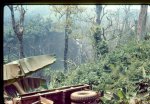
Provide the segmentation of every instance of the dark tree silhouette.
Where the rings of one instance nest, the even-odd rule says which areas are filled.
[[[25,10],[22,5],[20,6],[18,6],[8,5],[9,9],[10,9],[11,13],[12,24],[13,30],[19,41],[19,52],[20,50],[19,54],[19,58],[22,58],[26,56],[24,56],[23,45],[23,40],[24,26],[24,19],[26,11]],[[14,9],[19,11],[20,17],[18,21],[15,19]]]
[[[141,5],[141,8],[138,21],[137,30],[137,39],[138,41],[143,40],[146,33],[146,27],[147,13],[148,5]]]

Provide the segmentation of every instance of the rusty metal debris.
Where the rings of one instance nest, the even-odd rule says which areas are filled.
[[[55,62],[56,60],[56,58],[54,56],[50,55],[42,55],[38,56],[34,56],[30,57],[17,60],[3,65],[3,74],[4,86],[11,84],[16,81],[17,81],[17,79],[21,78],[38,70],[45,66],[49,65]]]
[[[41,78],[29,77],[25,77],[25,78],[17,80],[17,81],[11,84],[4,87],[5,97],[7,95],[13,97],[17,97],[17,94],[21,95],[19,94],[25,94],[26,93],[35,91],[36,89],[43,85],[46,86],[46,80]],[[16,85],[17,83],[17,87]]]
[[[21,104],[32,104],[32,103],[34,104],[36,102],[38,103],[40,101],[40,97],[43,97],[54,102],[54,104],[71,104],[71,102],[70,95],[74,92],[78,91],[87,90],[87,89],[90,90],[90,86],[88,85],[75,85],[77,86],[72,86],[59,88],[55,89],[42,91],[30,93],[21,95]]]

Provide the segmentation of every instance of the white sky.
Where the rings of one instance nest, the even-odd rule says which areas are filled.
[[[111,9],[111,10],[119,8],[122,8],[120,7],[124,5],[107,5],[106,9]],[[139,10],[140,9],[140,5],[131,5],[131,9],[135,9]],[[96,6],[94,5],[81,5],[84,7],[94,8]],[[148,12],[150,12],[150,6],[148,6]]]
[[[107,5],[107,8],[105,9],[112,9],[110,10],[119,8],[123,5]],[[33,9],[37,9],[41,6],[45,6],[43,5],[28,5],[28,8]],[[91,9],[96,7],[94,6],[96,5],[79,5],[86,8],[88,7],[90,9],[91,7]],[[131,9],[138,9],[139,10],[140,9],[140,5],[131,5]],[[150,12],[150,7],[148,7],[148,12]],[[49,5],[44,5],[47,6]]]
[[[44,9],[49,9],[49,6],[47,5],[46,5],[28,5],[24,7],[27,7],[29,10],[34,10],[37,9],[35,10],[42,9],[40,7],[42,6],[43,10]],[[121,7],[123,5],[107,5],[106,9],[110,9],[111,10],[116,9]],[[95,8],[95,5],[79,5],[86,8],[88,7],[90,9]],[[140,5],[131,5],[131,9],[138,9],[139,10],[140,9]],[[148,7],[148,12],[150,12],[150,7]],[[43,8],[43,7],[44,7],[45,8]],[[30,8],[31,9],[29,9],[29,8]]]
[[[49,15],[50,15],[50,6],[48,5],[25,5],[24,7],[26,8],[28,12],[27,13],[31,14],[31,13],[40,11],[42,8],[42,10],[46,10],[45,14],[46,12],[45,16],[44,14],[45,17]],[[123,5],[107,5],[105,9],[106,10],[114,10],[114,11],[119,8],[123,8]],[[79,5],[82,7],[86,9],[88,10],[86,11],[93,9],[95,9],[95,5]],[[131,5],[131,9],[135,9],[139,10],[140,9],[140,5]],[[8,8],[6,5],[4,8],[4,15],[9,16],[7,15],[8,13],[9,12],[6,13],[5,11],[7,7],[8,10]],[[150,6],[148,6],[148,11],[150,14]]]

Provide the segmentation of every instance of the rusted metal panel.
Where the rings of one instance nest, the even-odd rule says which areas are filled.
[[[63,104],[63,92],[61,91],[56,91],[52,92],[49,92],[41,94],[37,94],[28,96],[25,96],[21,98],[21,103],[24,104],[31,104],[32,103],[40,100],[40,96],[41,96],[48,99],[54,101],[52,102],[56,102],[53,104]]]
[[[42,103],[49,104],[53,104],[55,103],[51,100],[47,99],[43,97],[40,97],[40,102]]]
[[[56,93],[56,91],[52,94],[49,93],[45,94],[45,93],[41,95],[41,96],[53,101],[54,103],[55,104],[64,104],[63,97],[63,92],[61,91],[57,91]]]
[[[74,87],[78,87],[83,86],[81,87],[85,86],[89,88],[87,89],[90,89],[90,86],[85,84],[86,85],[75,85],[71,86],[67,87],[69,86],[65,87],[57,88],[49,90],[39,91],[37,91],[25,94],[20,95],[21,97],[26,96],[33,95],[38,93],[42,93],[51,92],[57,90],[70,89],[68,88]]]
[[[39,87],[40,87],[40,86],[45,84],[46,86],[46,80],[44,79],[33,77],[27,77],[22,79],[21,79],[17,81],[17,82],[22,90],[24,90],[26,93],[30,91],[31,89],[33,91],[35,89]],[[18,92],[19,95],[20,93],[19,94],[18,89],[12,84],[9,85],[4,87],[4,90],[7,94],[8,95],[12,97],[16,97]]]
[[[27,94],[21,95],[21,100],[22,104],[30,104],[32,103],[40,100],[40,96],[41,96],[45,98],[53,101],[54,103],[55,104],[71,104],[70,96],[71,94],[72,93],[76,91],[87,90],[85,89],[90,89],[90,86],[88,85],[78,85],[76,86],[64,87],[56,89],[44,91],[36,92]]]
[[[21,78],[28,75],[29,74],[30,74],[48,65],[53,64],[56,60],[56,58],[54,56],[50,55],[41,55],[37,56],[34,56],[30,57],[17,60],[3,65],[3,74],[4,86],[11,84],[16,81],[20,78]]]

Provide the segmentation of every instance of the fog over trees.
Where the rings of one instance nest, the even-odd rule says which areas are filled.
[[[106,87],[106,89],[114,88],[117,86],[123,86],[118,82],[113,82],[113,78],[119,80],[123,77],[119,74],[126,73],[122,76],[129,75],[132,77],[129,81],[134,77],[141,79],[139,68],[143,67],[147,70],[150,70],[150,63],[148,62],[150,54],[149,46],[150,32],[150,7],[147,5],[21,5],[9,5],[4,7],[4,35],[3,41],[4,63],[7,63],[20,58],[39,55],[46,54],[52,54],[56,56],[56,61],[51,67],[48,67],[37,72],[32,75],[38,77],[45,78],[51,86],[55,87],[72,84],[88,83],[94,85],[96,89],[101,90]],[[109,74],[112,79],[109,79],[114,86],[107,86],[107,82],[100,78],[106,78],[107,74],[104,72],[110,72]],[[130,72],[135,74],[130,75]]]

